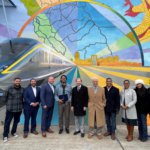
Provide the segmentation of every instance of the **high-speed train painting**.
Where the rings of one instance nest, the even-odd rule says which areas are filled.
[[[14,77],[21,77],[23,82],[23,85],[26,85],[30,79],[34,77],[36,79],[41,83],[40,81],[44,82],[43,81],[44,79],[50,75],[58,75],[67,71],[75,66],[73,62],[64,57],[63,55],[59,54],[51,48],[42,43],[39,42],[33,39],[27,38],[13,38],[15,39],[8,40],[0,44],[0,89],[6,89],[7,85],[8,87],[12,81]]]

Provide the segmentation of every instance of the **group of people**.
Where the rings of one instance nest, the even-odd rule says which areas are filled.
[[[36,80],[31,78],[29,86],[24,89],[21,85],[21,78],[18,77],[14,79],[14,84],[7,89],[6,94],[6,114],[4,126],[3,138],[4,142],[8,141],[10,126],[12,119],[14,120],[11,131],[11,135],[18,138],[17,131],[17,126],[20,120],[20,117],[23,110],[24,118],[24,131],[23,137],[26,138],[28,137],[29,131],[35,135],[39,134],[36,128],[36,119],[40,104],[42,109],[41,122],[41,129],[42,137],[46,137],[48,133],[54,133],[51,127],[51,123],[52,119],[55,102],[58,102],[59,120],[59,134],[62,134],[65,128],[66,133],[69,134],[70,132],[69,128],[70,124],[70,112],[73,111],[74,115],[75,124],[75,128],[74,135],[80,134],[82,138],[85,136],[85,131],[84,127],[86,113],[88,112],[88,128],[89,126],[88,137],[89,139],[96,135],[98,139],[102,139],[104,135],[105,136],[111,136],[112,141],[116,139],[115,130],[116,132],[116,116],[122,107],[122,121],[126,124],[128,133],[127,138],[126,136],[127,141],[133,141],[133,136],[134,126],[138,124],[139,136],[139,140],[143,141],[147,141],[148,137],[147,124],[147,114],[150,113],[150,89],[146,89],[143,80],[139,79],[135,81],[136,89],[130,89],[130,80],[124,80],[123,84],[123,88],[120,94],[119,89],[114,86],[111,78],[106,78],[106,85],[104,88],[99,86],[99,81],[97,78],[93,78],[92,81],[93,86],[89,87],[83,86],[81,78],[76,78],[76,86],[72,88],[67,82],[67,75],[61,75],[59,84],[55,86],[53,81],[55,81],[53,76],[48,77],[48,82],[39,87],[36,84]],[[107,132],[102,135],[102,130],[106,124],[107,126]],[[31,119],[31,127],[29,130],[29,123]]]

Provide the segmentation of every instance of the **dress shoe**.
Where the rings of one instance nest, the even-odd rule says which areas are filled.
[[[92,134],[88,134],[88,139],[90,139],[94,136]]]
[[[97,137],[100,141],[103,137],[102,135],[97,135]]]
[[[62,134],[63,130],[64,129],[60,129],[59,132],[59,134]]]
[[[42,132],[42,137],[46,138],[46,133],[44,132]]]
[[[32,134],[36,135],[40,134],[35,130],[36,131],[31,131]]]
[[[27,138],[28,137],[28,133],[24,133],[23,138]]]
[[[74,134],[75,135],[79,134],[81,132],[79,131],[75,131]]]
[[[112,135],[108,132],[104,133],[104,136],[108,136]]]
[[[84,133],[81,133],[81,134],[82,139],[85,135]]]
[[[70,133],[69,129],[66,128],[66,133],[69,134]]]
[[[117,139],[116,138],[115,134],[111,134],[111,139],[113,140]]]
[[[54,133],[54,131],[50,128],[46,131],[49,133]]]

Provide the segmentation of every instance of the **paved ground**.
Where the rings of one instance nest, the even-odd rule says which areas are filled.
[[[52,127],[55,132],[54,134],[48,134],[47,138],[42,138],[41,134],[37,135],[29,134],[29,137],[25,140],[22,136],[22,125],[19,125],[18,130],[19,137],[18,138],[10,137],[8,142],[7,143],[3,143],[2,138],[2,134],[1,135],[0,145],[0,149],[3,150],[52,150],[101,150],[149,150],[150,148],[150,139],[149,141],[144,143],[139,141],[137,138],[137,127],[135,130],[135,137],[133,142],[127,142],[124,137],[126,136],[126,131],[125,126],[119,125],[117,131],[117,140],[113,141],[109,137],[105,138],[104,136],[102,140],[98,140],[95,136],[91,139],[87,139],[87,135],[83,138],[82,138],[78,135],[74,136],[73,134],[74,130],[74,126],[71,126],[70,131],[71,129],[71,132],[68,136],[65,132],[61,135],[58,134],[58,129],[56,125]],[[0,124],[0,134],[1,132],[2,133],[3,128],[2,124],[1,126]],[[87,131],[88,130],[86,126],[86,133]],[[39,131],[39,126],[38,129]]]

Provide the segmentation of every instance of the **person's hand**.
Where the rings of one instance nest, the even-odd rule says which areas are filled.
[[[58,102],[59,104],[63,104],[64,103],[63,100],[59,99]]]
[[[128,109],[129,107],[126,105],[125,105],[120,106],[124,109]]]
[[[42,107],[45,109],[47,109],[47,106],[45,105]]]
[[[72,105],[71,110],[72,111],[74,111],[74,107]]]
[[[83,110],[86,111],[86,107],[83,107]]]
[[[130,108],[126,105],[125,108],[126,109]]]
[[[36,107],[37,106],[36,103],[31,103],[32,108],[33,107]]]
[[[120,106],[124,109],[125,109],[125,106],[123,105]]]
[[[36,102],[36,106],[40,105],[39,104],[39,102]]]

